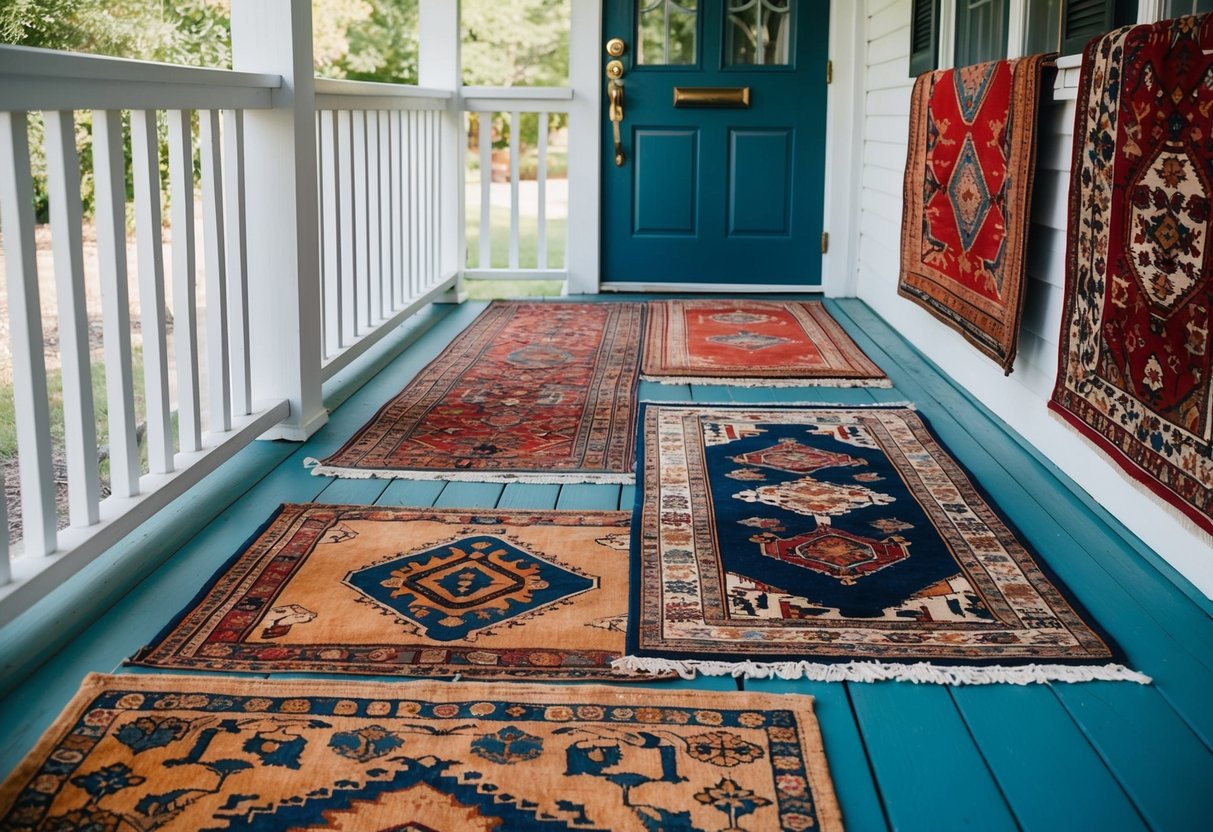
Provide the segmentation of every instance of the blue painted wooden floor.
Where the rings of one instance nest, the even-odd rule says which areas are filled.
[[[1129,664],[1155,677],[1154,686],[1119,683],[951,688],[895,683],[747,682],[745,689],[814,694],[831,768],[848,829],[1017,829],[1184,830],[1213,829],[1213,621],[1208,602],[1172,581],[1156,557],[1120,531],[1112,517],[1066,489],[1049,463],[1032,455],[860,302],[842,301],[829,305],[840,322],[895,382],[893,390],[757,389],[644,385],[643,398],[712,401],[851,402],[912,400],[1033,546],[1128,653]],[[0,771],[10,771],[75,690],[86,671],[111,671],[146,642],[282,501],[311,501],[394,505],[552,508],[631,508],[633,486],[487,484],[327,479],[306,474],[301,459],[333,452],[480,311],[481,303],[430,312],[431,326],[395,360],[335,410],[331,422],[302,447],[266,443],[245,453],[245,465],[262,465],[256,475],[225,486],[246,492],[89,627],[13,688],[0,703]],[[672,683],[701,688],[733,689],[733,679]],[[0,648],[30,633],[0,633]]]

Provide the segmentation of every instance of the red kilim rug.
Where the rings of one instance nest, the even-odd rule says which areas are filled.
[[[902,233],[902,270],[898,291],[956,330],[1009,373],[1014,361],[1023,300],[1025,256],[1035,152],[1035,133],[1041,74],[1047,55],[932,72],[919,77],[913,90]]]
[[[788,386],[889,387],[890,382],[819,302],[779,302],[744,300],[676,300],[651,303],[642,371],[644,379],[671,384],[699,383],[738,386]]]
[[[553,482],[632,482],[635,404],[644,309],[641,303],[494,302],[400,393],[390,401],[336,453],[313,465],[313,474],[344,477],[431,478],[450,480]]]
[[[1117,461],[1127,472],[1206,531],[1213,532],[1213,356],[1209,338],[1213,290],[1213,141],[1210,137],[1210,113],[1213,108],[1213,14],[1118,30],[1088,45],[1083,57],[1076,122],[1069,221],[1065,302],[1060,339],[1059,374],[1050,407]]]

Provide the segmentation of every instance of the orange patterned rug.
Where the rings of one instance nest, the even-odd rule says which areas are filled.
[[[611,662],[623,654],[627,610],[630,512],[453,510],[288,503],[132,663],[167,668],[265,673],[282,672],[563,680],[612,678]]]
[[[500,830],[642,832],[655,829],[806,830],[840,831],[840,815],[809,696],[586,686],[550,686],[420,682],[391,684],[93,675],[0,790],[0,827],[7,829],[222,829],[234,832],[289,829]]]
[[[647,380],[670,384],[717,384],[735,386],[789,387],[793,386],[890,387],[890,381],[859,348],[820,302],[794,302],[713,299],[656,301],[650,303],[642,375]]]

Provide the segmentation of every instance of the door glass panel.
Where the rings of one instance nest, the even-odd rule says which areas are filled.
[[[726,8],[726,39],[725,52],[727,65],[791,65],[791,40],[793,9],[792,0],[728,0]]]
[[[683,65],[696,63],[697,0],[637,0],[637,63],[649,65]]]

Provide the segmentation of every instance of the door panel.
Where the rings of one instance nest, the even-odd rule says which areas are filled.
[[[828,4],[803,0],[605,0],[604,37],[623,39],[623,119],[620,131],[623,166],[617,166],[609,108],[604,97],[602,195],[602,282],[820,287],[823,204]],[[703,88],[749,88],[749,107],[674,107],[674,87],[694,92]]]

